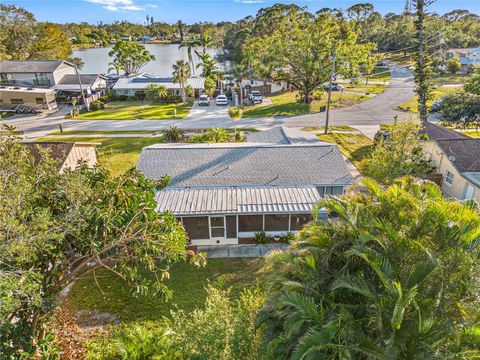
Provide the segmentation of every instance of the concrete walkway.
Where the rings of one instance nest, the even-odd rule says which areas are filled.
[[[267,255],[273,250],[284,250],[289,248],[289,244],[281,243],[275,243],[271,244],[256,244],[234,245],[221,245],[201,246],[197,246],[197,252],[205,253],[207,258],[247,258],[262,257]]]

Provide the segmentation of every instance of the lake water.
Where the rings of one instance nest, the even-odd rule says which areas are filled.
[[[188,61],[187,48],[179,48],[179,44],[145,44],[145,48],[153,55],[155,56],[155,60],[150,62],[140,69],[141,72],[148,72],[157,75],[167,77],[172,75],[172,67],[175,62],[182,59]],[[73,51],[72,57],[79,57],[84,62],[84,66],[80,69],[80,73],[93,73],[106,74],[110,66],[109,64],[112,60],[108,54],[111,50],[111,46],[107,48],[97,48],[77,50]],[[220,70],[228,69],[230,65],[226,62],[219,65]],[[197,56],[193,53],[194,65],[200,62]],[[206,49],[212,56],[217,52],[213,49]],[[201,68],[194,69],[196,75],[201,74]]]

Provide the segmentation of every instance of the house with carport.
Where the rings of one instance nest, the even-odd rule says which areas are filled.
[[[278,236],[290,232],[295,233],[312,219],[312,210],[324,196],[342,195],[352,183],[352,177],[340,152],[336,145],[319,141],[311,134],[285,128],[278,127],[247,136],[247,141],[242,143],[160,144],[144,147],[136,167],[147,177],[158,180],[167,174],[171,179],[170,185],[156,193],[157,210],[161,212],[168,211],[176,215],[183,224],[193,245],[231,245],[252,243],[257,232],[265,231],[269,236]],[[322,217],[326,216],[326,212],[321,212]]]

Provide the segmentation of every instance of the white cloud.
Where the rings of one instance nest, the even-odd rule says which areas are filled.
[[[141,11],[145,10],[145,8],[135,5],[133,0],[85,0],[88,2],[95,4],[102,5],[103,8],[110,11],[126,10],[129,11]]]
[[[152,4],[148,3],[145,5],[150,8],[156,8],[159,7],[155,4]]]

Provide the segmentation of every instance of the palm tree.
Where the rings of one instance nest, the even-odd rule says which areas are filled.
[[[183,60],[178,60],[173,66],[173,79],[174,83],[179,83],[181,88],[182,98],[183,105],[185,105],[186,101],[185,91],[186,83],[190,75],[191,70],[189,64]]]
[[[183,42],[184,40],[184,36],[186,28],[186,24],[180,20],[178,20],[176,24],[175,24],[180,36],[180,42]]]
[[[200,41],[196,40],[191,40],[193,41],[188,41],[184,42],[179,45],[179,49],[185,47],[187,48],[187,52],[188,60],[192,70],[192,74],[195,75],[195,70],[194,72],[195,66],[193,56],[193,51],[195,51],[197,47],[201,45]]]
[[[114,70],[115,70],[116,73],[118,77],[121,69],[122,70],[123,70],[122,66],[117,62],[115,60],[111,62],[109,62],[109,68],[107,69],[107,73],[109,73]]]
[[[239,107],[231,107],[230,109],[229,107],[228,113],[230,117],[234,122],[234,128],[235,140],[238,140],[237,137],[236,125],[235,122],[241,119],[243,114],[243,110]]]
[[[152,83],[147,86],[146,91],[146,96],[148,100],[153,101],[158,101],[168,95],[168,89],[163,85],[161,85]]]
[[[365,193],[351,194],[347,197],[328,197],[319,203],[317,210],[313,212],[313,219],[317,219],[318,209],[323,208],[336,215],[335,221],[312,221],[300,232],[298,241],[294,242],[295,251],[279,253],[268,260],[267,267],[271,271],[266,302],[258,318],[259,325],[263,325],[267,343],[273,353],[284,359],[399,359],[467,358],[480,355],[476,343],[462,340],[464,333],[473,333],[476,326],[477,314],[480,307],[478,275],[478,258],[480,250],[478,207],[443,198],[439,188],[433,183],[421,183],[410,176],[385,189],[372,180],[364,180]],[[453,310],[461,303],[462,311]]]
[[[237,64],[234,68],[232,72],[232,74],[237,82],[239,87],[240,103],[240,107],[244,108],[243,107],[243,87],[242,83],[245,78],[248,74],[248,68],[246,65],[242,64]]]
[[[201,37],[199,42],[201,47],[203,48],[203,53],[205,54],[208,48],[213,48],[214,46],[214,42],[213,38],[206,33],[204,32]]]

